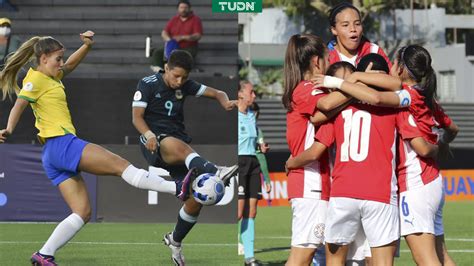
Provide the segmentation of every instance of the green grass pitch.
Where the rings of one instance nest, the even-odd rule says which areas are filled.
[[[68,244],[56,253],[58,265],[171,265],[170,252],[161,242],[163,234],[172,229],[174,225],[170,224],[95,223],[89,224]],[[183,246],[185,256],[188,265],[243,265],[243,256],[237,256],[237,225],[231,224],[198,224],[188,236]],[[291,211],[289,207],[258,208],[258,213],[256,221],[256,238],[255,243],[256,257],[261,260],[267,265],[284,265],[289,253]],[[32,223],[0,223],[0,265],[27,265],[32,252],[39,249],[54,228],[56,224]],[[447,202],[444,213],[445,231],[448,249],[451,255],[459,266],[474,265],[474,202]],[[415,265],[404,241],[402,241],[401,252],[401,257],[396,259],[395,265]]]

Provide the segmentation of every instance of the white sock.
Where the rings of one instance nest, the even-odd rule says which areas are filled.
[[[200,157],[199,154],[198,154],[194,152],[195,153],[191,153],[186,157],[185,162],[185,164],[188,169],[190,169],[190,164],[192,160],[196,157]]]
[[[77,232],[83,227],[84,223],[83,219],[77,214],[73,213],[57,225],[55,229],[47,241],[44,245],[39,251],[40,254],[54,256],[55,252],[64,245],[71,239],[72,239]]]
[[[176,194],[176,183],[173,181],[169,181],[155,174],[149,172],[143,169],[139,169],[133,166],[134,165],[129,165],[122,174],[122,178],[128,183],[133,186],[142,189],[153,190],[155,191],[168,193],[174,195]]]

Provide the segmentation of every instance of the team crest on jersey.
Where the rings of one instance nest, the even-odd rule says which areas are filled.
[[[179,89],[177,89],[175,93],[176,98],[179,100],[181,100],[183,97],[182,91]]]
[[[33,89],[33,84],[30,82],[29,82],[25,84],[22,89],[25,91],[32,91]]]
[[[134,101],[138,101],[141,100],[142,96],[141,92],[140,91],[136,91],[135,95],[134,93],[134,97],[133,99]]]
[[[314,234],[318,239],[322,239],[324,238],[325,224],[323,223],[319,223],[315,225],[314,230]]]

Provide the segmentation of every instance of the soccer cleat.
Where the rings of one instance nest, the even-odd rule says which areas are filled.
[[[244,265],[247,266],[261,266],[263,265],[261,261],[257,260],[254,258],[250,259],[249,261],[245,261]]]
[[[172,240],[172,232],[168,232],[170,233],[165,234],[163,240],[164,244],[168,246],[171,250],[172,255],[171,257],[173,262],[175,266],[185,266],[185,261],[184,256],[182,253],[182,249],[181,244],[178,244]]]
[[[183,179],[176,182],[177,188],[176,190],[177,194],[176,196],[181,200],[184,201],[188,199],[191,190],[191,186],[193,182],[198,175],[198,172],[196,168],[191,168]]]
[[[31,261],[32,265],[37,266],[57,266],[54,256],[49,256],[40,254],[39,252],[35,252],[31,257]]]
[[[231,178],[237,174],[238,170],[238,165],[234,165],[229,167],[223,166],[216,166],[218,170],[217,169],[216,176],[217,176],[221,179],[226,186],[228,186],[230,183]]]

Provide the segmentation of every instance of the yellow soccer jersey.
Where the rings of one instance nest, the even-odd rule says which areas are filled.
[[[30,104],[36,118],[35,127],[39,130],[38,137],[42,143],[47,138],[64,135],[70,133],[75,135],[76,133],[67,104],[65,90],[64,86],[61,81],[62,75],[62,71],[60,76],[56,78],[52,78],[40,72],[30,68],[23,82],[23,86],[19,93],[18,97],[27,100]]]

